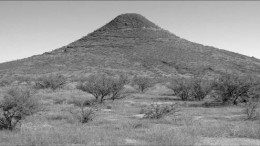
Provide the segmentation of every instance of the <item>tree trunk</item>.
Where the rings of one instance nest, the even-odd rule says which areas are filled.
[[[104,96],[101,96],[101,104],[103,101]]]

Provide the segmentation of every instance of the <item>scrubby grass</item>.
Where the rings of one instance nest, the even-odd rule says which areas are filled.
[[[49,88],[53,90],[56,90],[60,88],[64,87],[67,81],[66,81],[67,79],[62,75],[56,74],[52,74],[48,76],[43,76],[39,78],[35,81],[35,83],[34,87],[37,89],[44,89]]]
[[[48,89],[38,90],[35,96],[45,108],[45,110],[33,116],[27,117],[23,122],[22,126],[19,131],[14,132],[0,131],[0,145],[74,145],[72,144],[81,145],[196,145],[203,141],[203,137],[218,138],[244,138],[259,139],[260,132],[258,120],[250,121],[246,120],[246,116],[243,111],[245,106],[234,106],[208,107],[204,107],[202,101],[196,101],[199,106],[189,106],[195,103],[192,101],[187,101],[185,105],[183,101],[171,100],[161,100],[164,96],[157,95],[155,91],[144,94],[129,93],[126,98],[113,101],[111,100],[105,100],[103,104],[97,103],[95,110],[95,115],[93,119],[83,124],[74,116],[69,111],[70,109],[77,110],[83,105],[89,108],[94,107],[86,103],[96,99],[91,95],[76,89],[70,90],[61,89],[54,91]],[[135,117],[143,107],[148,106],[153,103],[160,105],[170,105],[178,102],[180,110],[177,116],[171,114],[167,114],[159,119],[148,119]]]
[[[149,133],[146,138],[151,143],[155,145],[168,145],[166,146],[173,145],[195,145],[199,140],[194,130],[189,127],[185,127],[173,129],[165,129],[161,127],[156,127],[155,129],[151,129],[150,128]]]
[[[72,126],[70,127],[59,127],[51,128],[53,127],[34,129],[24,129],[19,133],[5,133],[1,134],[4,135],[8,134],[8,139],[11,138],[15,139],[13,140],[5,140],[8,144],[15,145],[39,145],[46,146],[51,145],[49,146],[56,145],[70,145],[74,144],[91,145],[95,145],[99,144],[106,145],[118,145],[122,143],[123,139],[120,139],[121,135],[127,132],[122,130],[112,131],[108,131],[105,129],[80,126]],[[1,142],[3,142],[2,139]]]
[[[166,105],[162,105],[158,104],[154,103],[156,104],[152,104],[145,109],[142,110],[144,114],[144,118],[155,119],[159,119],[166,115],[170,114],[174,115],[179,111],[178,106],[177,104]]]

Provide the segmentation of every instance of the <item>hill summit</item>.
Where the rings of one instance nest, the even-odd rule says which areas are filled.
[[[118,16],[111,21],[107,24],[98,30],[101,31],[107,30],[122,29],[136,29],[149,28],[160,29],[159,27],[141,15],[140,14],[132,13],[125,13],[127,14],[122,14]]]
[[[27,74],[31,75],[40,74],[54,73],[58,72],[63,74],[67,74],[71,76],[76,76],[83,74],[102,72],[106,72],[112,74],[122,73],[122,72],[133,75],[140,74],[146,74],[154,76],[190,75],[201,69],[209,74],[214,74],[226,71],[243,73],[260,74],[260,60],[258,59],[208,46],[206,46],[183,39],[168,31],[161,28],[141,15],[133,13],[127,13],[116,17],[102,27],[83,37],[67,45],[49,52],[20,60],[0,64],[0,75],[6,75]]]

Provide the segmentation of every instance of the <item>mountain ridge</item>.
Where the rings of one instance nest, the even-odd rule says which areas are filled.
[[[0,74],[41,74],[57,72],[73,75],[77,74],[92,73],[103,71],[108,72],[125,72],[131,74],[144,74],[160,76],[182,75],[191,74],[200,69],[205,70],[211,74],[228,70],[243,73],[251,73],[259,75],[260,71],[260,60],[258,59],[220,49],[214,47],[206,46],[186,40],[168,31],[161,28],[141,15],[134,13],[126,13],[118,16],[100,28],[77,40],[65,46],[46,53],[15,61],[0,64]]]

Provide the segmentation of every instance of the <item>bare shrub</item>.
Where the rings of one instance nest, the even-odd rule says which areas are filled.
[[[245,107],[244,112],[249,120],[254,119],[258,117],[259,117],[259,112],[257,110],[259,103],[259,101],[255,101],[252,99],[251,99],[246,103]]]
[[[70,112],[75,118],[76,116],[76,120],[77,118],[79,122],[83,124],[93,120],[95,113],[93,109],[89,108],[84,108],[86,107],[82,105],[82,106],[79,107],[79,110],[70,110]]]
[[[194,100],[202,100],[211,92],[212,88],[211,82],[208,80],[204,79],[201,77],[197,76],[193,76],[191,79],[191,99]]]
[[[230,103],[237,104],[238,100],[246,102],[249,98],[249,94],[250,89],[260,84],[257,82],[256,81],[253,77],[249,76],[241,76],[234,74],[230,74],[224,73],[226,74],[221,75],[213,84],[214,93],[218,95],[217,98],[224,103]]]
[[[102,104],[104,97],[110,95],[111,93],[111,88],[112,80],[111,78],[106,76],[107,75],[91,75],[90,77],[85,80],[81,81],[77,86],[76,88],[85,92],[87,92],[91,94],[98,100],[99,97]]]
[[[74,104],[74,105],[76,108],[77,109],[73,108],[74,109],[70,108],[68,111],[81,123],[86,123],[93,120],[93,118],[95,114],[94,109],[96,109],[97,101],[92,99],[88,99],[82,98],[72,97],[72,100],[69,100],[68,104]]]
[[[174,91],[174,95],[175,95],[181,98],[181,100],[185,101],[186,100],[203,100],[211,91],[211,86],[212,86],[210,81],[202,78],[202,76],[195,75],[190,78],[181,78],[173,80],[170,85],[166,86],[170,89]]]
[[[114,78],[110,81],[112,82],[111,85],[111,99],[114,100],[121,97],[122,92],[124,89],[124,85],[128,82],[126,77],[122,76],[118,77],[120,78]]]
[[[143,93],[149,88],[153,86],[153,84],[151,78],[143,76],[138,76],[140,77],[134,77],[133,81],[133,85],[136,85],[139,91]]]
[[[173,115],[177,113],[178,111],[179,113],[179,109],[177,105],[177,104],[166,105],[158,104],[151,104],[151,105],[146,108],[147,109],[142,110],[142,111],[144,114],[144,118],[155,119],[159,119],[166,115],[173,114]]]
[[[35,84],[35,88],[40,89],[44,89],[49,88],[53,90],[55,90],[63,87],[66,83],[66,78],[62,75],[56,74],[54,75],[53,73],[52,75],[46,76],[45,76],[38,78],[38,79]]]
[[[99,97],[102,104],[104,97],[111,95],[111,99],[114,100],[121,97],[122,92],[124,88],[124,85],[128,82],[126,77],[125,76],[115,77],[110,77],[103,74],[98,74],[100,75],[92,75],[87,78],[82,79],[79,83],[78,82],[77,89],[78,89],[91,94],[97,99],[98,101]]]
[[[2,129],[13,130],[20,121],[26,117],[31,115],[35,113],[39,110],[39,105],[36,99],[32,97],[33,92],[30,89],[26,88],[17,87],[13,87],[9,89],[8,89],[6,94],[0,103],[0,129]]]
[[[244,111],[247,116],[247,119],[254,119],[258,117],[259,117],[259,112],[257,110],[259,104],[260,96],[260,85],[258,85],[260,84],[256,85],[250,88],[248,92],[247,93],[248,98],[249,98],[247,103],[246,104],[245,109]],[[258,82],[257,80],[256,82]]]
[[[181,98],[181,100],[188,100],[192,92],[192,85],[191,80],[184,78],[179,78],[181,79],[176,79],[172,81],[170,85],[166,86],[170,89],[173,90],[175,96],[177,96]]]

